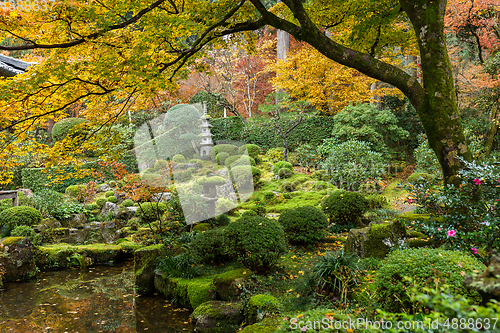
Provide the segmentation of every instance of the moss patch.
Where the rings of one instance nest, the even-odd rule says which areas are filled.
[[[244,306],[240,303],[230,303],[219,301],[210,301],[202,304],[195,309],[191,316],[196,324],[196,331],[208,333],[224,333],[237,331],[243,320],[242,311]]]
[[[134,251],[134,264],[135,286],[137,291],[141,294],[150,294],[154,292],[154,279],[155,273],[154,273],[156,258],[162,253],[164,246],[163,244],[156,244],[158,245],[153,245],[143,248]]]
[[[9,246],[20,243],[26,237],[7,237],[0,243],[3,244],[5,246]]]
[[[233,270],[220,274],[215,275],[213,278],[213,283],[218,295],[222,300],[227,301],[235,300],[239,296],[241,288],[241,284],[251,277],[253,273],[247,269],[242,268]]]
[[[262,321],[266,315],[279,313],[281,304],[274,296],[265,294],[259,294],[251,297],[249,301],[245,310],[245,318],[247,323],[251,324]]]
[[[256,323],[246,327],[240,332],[244,333],[263,333],[276,332],[281,326],[283,321],[282,318],[278,317],[267,317],[269,318],[264,318],[262,322]]]

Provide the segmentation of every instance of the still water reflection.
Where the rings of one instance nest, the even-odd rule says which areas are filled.
[[[0,332],[40,333],[45,332],[91,333],[96,332],[157,332],[162,333],[193,332],[193,328],[189,321],[189,312],[171,306],[162,296],[140,297],[134,294],[133,262],[127,262],[111,266],[97,266],[82,271],[76,270],[41,273],[37,280],[23,283],[6,283],[4,292],[0,292]]]

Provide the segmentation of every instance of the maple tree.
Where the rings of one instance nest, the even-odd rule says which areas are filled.
[[[56,3],[51,11],[25,12],[16,11],[3,15],[0,21],[0,39],[14,39],[14,43],[1,43],[0,51],[33,50],[26,60],[37,60],[39,64],[26,73],[1,82],[0,107],[4,113],[0,127],[21,133],[36,122],[45,122],[50,118],[61,119],[67,106],[85,100],[85,109],[79,114],[89,121],[90,127],[111,122],[129,109],[145,103],[158,91],[177,89],[176,77],[185,77],[188,71],[186,66],[194,63],[195,58],[203,56],[205,46],[217,47],[227,42],[221,37],[239,33],[251,43],[252,32],[268,25],[287,32],[297,40],[308,44],[329,59],[398,88],[407,96],[419,115],[431,146],[437,156],[447,183],[454,182],[461,163],[456,157],[472,158],[466,143],[458,110],[452,70],[446,47],[444,23],[447,0],[386,0],[378,1],[356,0],[311,0],[304,3],[300,0],[286,0],[270,9],[258,0],[183,1],[179,0],[129,1],[110,0],[95,2],[91,1]],[[396,46],[404,49],[418,45],[421,62],[422,84],[404,70],[384,60],[383,52]],[[73,144],[77,148],[86,146]]]

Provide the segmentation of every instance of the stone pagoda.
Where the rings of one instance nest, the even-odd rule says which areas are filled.
[[[211,134],[210,127],[213,127],[212,126],[209,122],[209,120],[210,116],[208,115],[207,110],[206,102],[203,102],[203,116],[201,117],[202,121],[201,126],[202,131],[201,136],[201,141],[200,156],[203,158],[208,158],[211,150],[212,149],[214,145],[212,139],[213,134]]]

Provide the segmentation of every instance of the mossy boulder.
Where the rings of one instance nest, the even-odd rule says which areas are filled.
[[[478,291],[482,298],[482,305],[485,306],[493,299],[500,302],[500,257],[497,251],[495,250],[488,266],[485,271],[479,274],[466,275],[463,284],[466,288]]]
[[[265,317],[279,312],[281,307],[280,303],[274,296],[265,294],[260,294],[252,296],[249,300],[245,310],[245,320],[247,324],[253,324],[262,321]]]
[[[392,247],[400,245],[405,242],[406,234],[406,230],[402,223],[398,220],[397,220],[380,223],[372,223],[367,227],[359,229],[350,229],[345,247],[347,252],[355,253],[362,258],[370,257],[382,259],[387,255]]]
[[[144,295],[153,293],[155,289],[154,288],[155,266],[156,258],[160,256],[164,248],[164,244],[156,244],[158,245],[153,245],[134,251],[134,263],[135,285],[137,292]]]
[[[216,298],[215,288],[214,287],[211,278],[196,278],[192,279],[172,278],[167,277],[166,274],[156,274],[154,280],[154,285],[156,290],[164,295],[168,300],[175,300],[176,305],[191,309],[196,309],[201,304]]]
[[[247,269],[242,268],[233,270],[220,274],[215,275],[213,278],[213,283],[217,292],[218,298],[224,301],[235,301],[241,293],[242,289],[242,284],[251,277],[253,273]]]
[[[275,317],[277,316],[273,317],[264,318],[262,322],[259,322],[245,327],[241,332],[244,333],[263,333],[276,332],[282,326],[283,320],[281,317]]]
[[[191,317],[194,322],[196,332],[203,333],[221,333],[236,332],[240,327],[243,321],[243,307],[242,303],[229,303],[222,301],[210,301],[204,303],[197,307],[191,315]]]
[[[0,244],[0,264],[5,269],[5,273],[3,277],[4,281],[10,281],[27,280],[36,276],[37,271],[34,258],[35,248],[29,239],[24,237],[6,237]]]
[[[193,230],[196,230],[201,232],[206,231],[211,229],[210,223],[197,223],[193,228]]]

